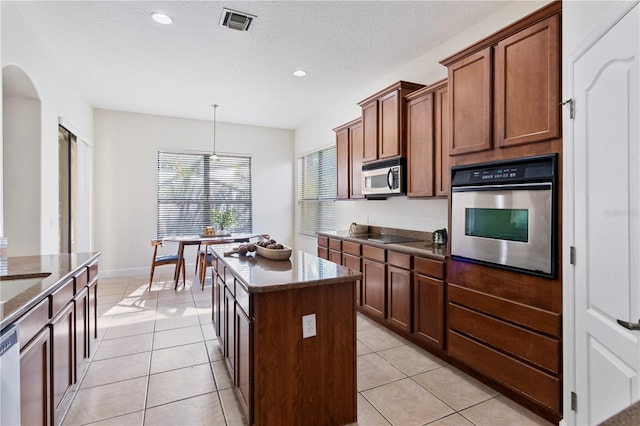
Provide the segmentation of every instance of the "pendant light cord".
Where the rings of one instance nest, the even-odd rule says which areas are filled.
[[[218,105],[216,104],[212,104],[213,110],[213,125],[214,123],[213,130],[213,149],[212,158],[216,158],[217,157],[216,150],[216,112]]]

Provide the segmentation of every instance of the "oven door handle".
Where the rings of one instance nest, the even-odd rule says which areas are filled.
[[[456,187],[452,188],[452,192],[460,192],[483,191],[497,191],[520,190],[551,190],[554,184],[550,183],[537,183],[517,184],[495,185],[473,186],[466,186]]]

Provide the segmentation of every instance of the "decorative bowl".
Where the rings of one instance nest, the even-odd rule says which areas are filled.
[[[292,252],[291,248],[286,246],[282,249],[269,249],[260,246],[256,246],[257,251],[258,255],[268,259],[275,260],[286,260],[290,258]]]
[[[369,226],[367,225],[359,225],[361,224],[352,223],[350,226],[349,230],[349,234],[352,235],[362,235],[367,234],[369,230]]]

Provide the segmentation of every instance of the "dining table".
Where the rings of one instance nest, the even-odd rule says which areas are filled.
[[[253,233],[235,233],[237,234],[218,235],[214,236],[194,235],[184,235],[164,237],[161,241],[166,242],[178,242],[178,258],[179,260],[175,267],[174,278],[175,288],[177,289],[181,267],[184,262],[184,248],[189,245],[218,244],[249,242],[253,238],[267,238],[269,234]],[[186,281],[186,277],[183,277],[183,281]]]

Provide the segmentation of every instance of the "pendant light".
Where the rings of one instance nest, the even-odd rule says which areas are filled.
[[[217,104],[212,104],[213,110],[213,151],[210,157],[213,160],[217,159],[216,148],[216,110],[218,106]]]

